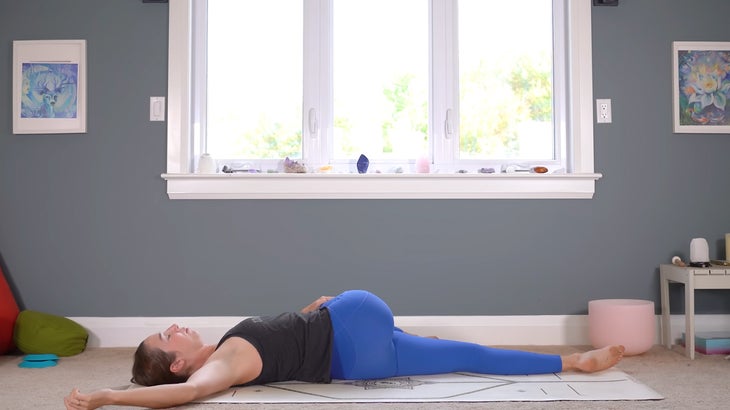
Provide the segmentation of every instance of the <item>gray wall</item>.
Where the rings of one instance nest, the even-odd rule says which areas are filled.
[[[138,0],[1,0],[0,5],[0,213],[0,253],[6,273],[24,308],[71,316],[161,316],[261,314],[296,308],[316,297],[350,288],[367,288],[383,296],[399,315],[518,315],[586,313],[588,300],[600,298],[640,298],[658,301],[658,266],[677,254],[687,257],[690,238],[707,237],[712,258],[724,258],[724,232],[730,232],[729,135],[673,134],[671,126],[671,42],[675,40],[730,41],[728,0],[626,0],[618,7],[593,7],[594,97],[613,99],[613,124],[595,125],[596,169],[603,174],[593,200],[168,200],[160,174],[165,171],[165,124],[148,122],[148,96],[166,95],[167,4],[144,4]],[[77,135],[13,135],[11,117],[12,39],[86,39],[88,43],[88,133]],[[725,291],[707,291],[698,296],[699,313],[729,313],[730,299]],[[682,311],[678,289],[673,290],[673,300]]]

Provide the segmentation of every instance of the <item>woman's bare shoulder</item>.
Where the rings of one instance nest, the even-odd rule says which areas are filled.
[[[220,367],[221,365],[227,369],[235,380],[232,385],[244,384],[258,377],[262,370],[263,364],[261,357],[258,351],[251,343],[244,339],[239,337],[230,337],[222,343],[210,357],[204,366],[205,367],[210,364],[214,367]]]

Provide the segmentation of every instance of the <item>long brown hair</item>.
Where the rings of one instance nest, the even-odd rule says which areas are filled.
[[[142,341],[134,353],[134,362],[132,370],[132,382],[138,384],[146,386],[152,386],[162,384],[172,384],[185,382],[189,376],[175,374],[169,369],[176,357],[174,353],[166,352],[157,348],[148,348]]]

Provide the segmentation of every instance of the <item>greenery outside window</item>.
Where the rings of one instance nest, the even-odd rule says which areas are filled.
[[[601,176],[593,171],[593,147],[590,6],[589,0],[518,0],[524,12],[500,14],[521,16],[511,25],[499,26],[482,20],[491,14],[480,8],[495,3],[478,0],[381,0],[367,3],[336,0],[223,1],[170,0],[168,151],[166,181],[170,198],[592,198],[596,180]],[[200,154],[211,153],[222,167],[253,171],[219,174],[194,174]],[[309,174],[292,174],[279,172],[284,155],[307,165]],[[358,175],[355,162],[361,152],[370,158],[370,172]],[[220,28],[236,27],[239,36],[231,44],[231,34]],[[550,170],[545,174],[525,172],[536,165]],[[418,162],[427,163],[430,173],[416,173]],[[499,43],[510,46],[498,51]],[[549,35],[533,35],[540,30]]]

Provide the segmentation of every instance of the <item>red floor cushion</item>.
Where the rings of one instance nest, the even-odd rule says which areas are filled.
[[[13,331],[15,323],[19,313],[19,308],[11,291],[0,266],[0,354],[4,354],[15,348],[13,341]]]

